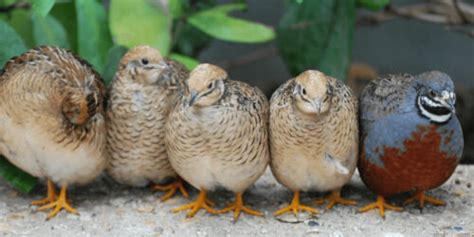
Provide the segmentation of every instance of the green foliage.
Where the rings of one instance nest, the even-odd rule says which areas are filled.
[[[70,2],[59,2],[55,4],[50,14],[56,18],[63,26],[66,31],[67,37],[70,47],[73,52],[78,52],[78,47],[77,24],[77,19],[75,6],[74,2]]]
[[[232,17],[228,15],[229,12],[237,10],[242,10],[246,8],[246,4],[225,4],[227,5],[218,6],[208,10],[202,11],[192,15],[188,18],[188,22],[197,28],[215,38],[228,41],[242,43],[254,43],[265,42],[273,39],[275,36],[273,29],[264,25]]]
[[[55,3],[55,0],[30,0],[30,3],[31,1],[33,11],[38,15],[42,17],[45,17],[50,11],[53,7]]]
[[[355,11],[355,2],[352,0],[343,1],[335,0],[323,0],[315,1],[305,0],[307,1],[295,2],[293,1],[288,4],[285,14],[281,20],[278,30],[277,39],[277,43],[281,53],[292,74],[296,75],[308,69],[316,69],[339,79],[345,79],[346,74],[350,61],[352,46],[352,38],[354,29]]]
[[[35,178],[28,174],[22,171],[9,162],[2,156],[0,156],[0,176],[1,176],[11,185],[15,188],[22,192],[27,193],[31,191],[36,184],[37,182],[36,178]]]
[[[390,0],[356,0],[356,2],[358,6],[366,8],[373,11],[377,11],[380,10],[386,6],[390,3]]]
[[[32,17],[33,29],[33,33],[36,44],[41,45],[56,45],[64,48],[68,48],[70,47],[64,27],[57,21],[55,17],[48,15],[44,17],[33,14]]]
[[[186,66],[187,69],[190,70],[194,69],[199,63],[200,62],[190,57],[184,55],[178,54],[172,54],[169,56],[171,60],[172,59],[177,61],[181,63]]]
[[[137,45],[146,44],[158,48],[163,55],[167,55],[170,49],[171,36],[170,35],[170,16],[165,13],[161,6],[154,4],[150,1],[143,1],[115,0],[111,2],[110,9],[110,28],[116,43],[130,48]]]
[[[1,34],[0,41],[0,65],[4,65],[6,61],[7,61],[12,57],[20,54],[28,50],[27,49],[23,41],[13,28],[11,28],[8,24],[1,20],[0,21],[0,36]]]
[[[95,0],[75,0],[76,11],[78,27],[78,42],[81,42],[78,46],[78,54],[89,62],[101,73],[104,71],[106,58],[108,51],[112,44],[110,33],[108,28],[107,17],[104,7]]]
[[[115,45],[110,49],[108,53],[106,66],[105,70],[103,74],[103,78],[105,82],[106,85],[109,85],[113,78],[118,68],[119,63],[122,56],[126,53],[128,49],[126,47],[118,45]]]

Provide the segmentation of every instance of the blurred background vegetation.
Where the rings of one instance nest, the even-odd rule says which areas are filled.
[[[465,162],[474,160],[474,147],[473,122],[474,96],[471,78],[474,74],[474,1],[447,0],[238,0],[0,0],[0,68],[10,58],[38,45],[55,45],[70,49],[91,63],[107,83],[111,81],[117,68],[118,61],[128,48],[141,44],[147,44],[159,49],[163,55],[181,62],[191,69],[200,62],[216,63],[228,70],[232,78],[258,86],[269,96],[283,82],[307,69],[317,69],[346,82],[357,92],[370,80],[380,74],[401,72],[416,73],[435,69],[445,71],[455,79],[458,90],[458,111],[465,131],[466,143]],[[25,193],[33,187],[35,180],[20,172],[0,158],[0,175]]]

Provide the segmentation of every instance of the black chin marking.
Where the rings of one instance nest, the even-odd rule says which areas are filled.
[[[421,106],[427,111],[432,114],[441,116],[442,115],[447,115],[451,113],[451,111],[450,109],[443,106],[438,102],[428,97],[424,97],[425,98],[431,101],[435,106],[428,104],[423,98],[423,95],[420,101],[421,101]]]

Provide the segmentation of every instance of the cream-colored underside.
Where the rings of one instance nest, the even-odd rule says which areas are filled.
[[[44,179],[50,179],[56,183],[61,184],[86,184],[99,175],[105,166],[105,160],[103,152],[93,146],[82,144],[75,150],[59,145],[53,141],[45,134],[48,132],[38,128],[39,125],[25,124],[19,124],[15,123],[8,117],[0,113],[0,152],[11,162],[18,167],[32,175]]]

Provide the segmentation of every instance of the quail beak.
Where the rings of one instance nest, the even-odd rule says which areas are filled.
[[[320,114],[322,109],[322,100],[320,99],[317,99],[313,100],[312,104],[315,109],[316,110],[318,114]]]
[[[440,97],[437,97],[438,101],[439,101],[454,114],[455,112],[455,100],[456,100],[454,92],[443,91]]]
[[[193,105],[198,97],[198,95],[196,91],[191,91],[190,99],[189,101],[189,105],[190,107],[193,106]]]

